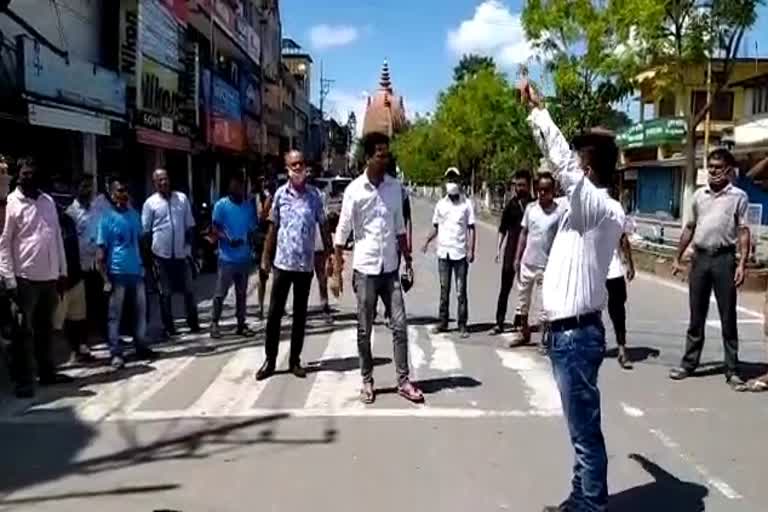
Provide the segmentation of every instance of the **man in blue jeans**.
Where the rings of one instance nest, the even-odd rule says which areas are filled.
[[[141,255],[140,242],[142,235],[142,228],[140,216],[129,204],[129,197],[126,184],[116,179],[111,185],[110,191],[114,208],[105,209],[98,229],[97,244],[99,248],[97,255],[97,262],[102,274],[106,276],[105,290],[110,292],[108,319],[108,339],[111,356],[111,365],[116,370],[123,368],[125,364],[120,338],[120,324],[126,295],[134,300],[134,344],[136,348],[136,357],[141,360],[154,359],[155,353],[146,346],[146,298],[144,280],[144,268]]]
[[[236,172],[230,179],[228,195],[218,200],[214,207],[212,221],[219,240],[219,268],[213,305],[212,320],[210,336],[215,340],[221,337],[219,323],[222,313],[224,299],[233,283],[235,287],[237,334],[246,337],[255,336],[254,332],[246,326],[246,296],[251,264],[251,247],[250,242],[257,227],[257,219],[252,201],[245,200],[244,177]]]
[[[605,331],[600,314],[607,302],[606,279],[611,259],[623,230],[625,215],[620,205],[611,199],[605,187],[610,185],[618,155],[618,150],[611,132],[596,129],[575,138],[572,149],[525,78],[520,86],[521,98],[532,109],[528,120],[537,143],[553,169],[553,175],[566,193],[569,204],[560,221],[559,228],[552,245],[543,280],[543,307],[548,320],[546,342],[575,454],[575,460],[571,494],[562,505],[544,508],[544,512],[605,511],[608,499],[606,447],[601,428],[601,411],[598,375],[605,353]]]

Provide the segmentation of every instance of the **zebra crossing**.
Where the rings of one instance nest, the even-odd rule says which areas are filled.
[[[86,422],[255,417],[278,413],[299,417],[411,417],[460,418],[550,416],[561,415],[559,396],[547,361],[533,349],[505,349],[487,341],[457,340],[450,334],[435,334],[426,326],[409,326],[409,351],[412,379],[425,391],[426,403],[418,406],[404,401],[395,392],[395,374],[390,330],[377,325],[372,338],[377,394],[377,403],[367,406],[359,401],[360,378],[358,366],[355,324],[340,322],[337,326],[323,330],[319,323],[310,327],[303,356],[308,373],[307,379],[297,379],[286,371],[259,383],[254,378],[254,372],[264,362],[263,331],[255,339],[221,344],[212,349],[207,338],[191,339],[158,349],[162,357],[151,363],[132,362],[122,372],[113,372],[108,367],[70,368],[64,371],[77,379],[75,383],[41,390],[35,399],[25,401],[6,398],[0,403],[0,422],[50,422],[79,420]],[[280,344],[278,369],[286,368],[289,343],[287,339]]]

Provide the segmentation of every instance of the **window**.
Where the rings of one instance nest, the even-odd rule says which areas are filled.
[[[711,112],[711,119],[714,121],[733,121],[734,96],[734,92],[724,91],[719,93],[715,96]],[[694,114],[698,112],[706,106],[707,102],[707,95],[706,91],[695,91],[692,93],[691,104]]]
[[[659,104],[658,118],[675,117],[676,115],[676,99],[673,93],[667,93],[660,99]]]
[[[755,115],[768,113],[768,86],[761,87],[752,89],[752,115]]]

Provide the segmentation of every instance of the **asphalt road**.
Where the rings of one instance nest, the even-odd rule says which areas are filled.
[[[284,373],[258,385],[251,376],[262,360],[263,325],[254,341],[228,337],[209,350],[207,339],[188,337],[162,348],[163,358],[149,365],[133,364],[118,375],[100,368],[71,368],[66,371],[80,378],[75,385],[46,390],[34,401],[21,402],[5,397],[0,404],[0,511],[140,511],[171,510],[194,512],[335,510],[340,511],[539,511],[543,505],[557,502],[568,493],[572,456],[549,363],[532,348],[507,349],[507,339],[488,336],[495,310],[499,270],[493,259],[496,233],[492,226],[480,225],[478,259],[469,272],[471,339],[461,340],[454,334],[430,335],[439,300],[435,254],[416,256],[416,286],[407,296],[413,375],[427,393],[427,405],[413,406],[395,395],[390,332],[380,325],[375,332],[376,382],[381,392],[374,406],[359,405],[354,310],[350,290],[340,303],[336,325],[328,328],[319,317],[311,320],[304,356],[311,374],[303,381]],[[621,370],[613,359],[607,359],[601,374],[604,429],[608,445],[611,511],[766,511],[768,496],[763,469],[768,456],[765,429],[768,411],[767,396],[734,393],[726,386],[716,364],[723,359],[716,313],[713,306],[706,354],[708,375],[678,383],[667,380],[667,370],[679,361],[687,318],[687,295],[683,286],[640,275],[629,289],[629,341],[637,364],[632,372]],[[740,310],[740,331],[745,369],[752,374],[766,367],[759,312]],[[427,234],[431,208],[426,202],[415,201],[415,235],[419,245]],[[210,304],[200,307],[205,318]]]

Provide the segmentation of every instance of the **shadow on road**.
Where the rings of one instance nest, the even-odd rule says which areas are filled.
[[[290,418],[289,414],[279,413],[239,421],[225,420],[211,420],[194,429],[185,428],[185,432],[169,434],[179,424],[169,421],[157,440],[147,443],[140,442],[137,430],[140,426],[126,422],[117,425],[125,448],[106,454],[78,460],[78,454],[87,448],[97,436],[97,426],[81,422],[72,410],[60,411],[68,417],[54,423],[0,424],[0,485],[0,506],[74,498],[93,497],[170,491],[179,488],[179,484],[159,484],[147,487],[124,485],[116,489],[87,491],[5,499],[10,494],[19,490],[72,475],[85,476],[171,460],[200,460],[217,456],[245,447],[268,443],[289,446],[334,443],[338,435],[336,428],[329,424],[319,436],[303,438],[290,437],[283,439],[276,433],[276,425],[282,420]]]
[[[360,369],[359,362],[359,358],[354,355],[349,357],[328,359],[307,363],[307,373],[324,372],[346,372]],[[392,358],[382,357],[373,357],[373,367],[387,365],[392,362]]]
[[[651,358],[655,359],[661,356],[661,352],[659,349],[648,347],[627,347],[626,351],[630,363],[636,363],[643,362]],[[618,348],[612,348],[606,352],[606,358],[614,358],[614,359],[618,357]]]
[[[626,490],[611,496],[609,500],[608,510],[612,512],[646,512],[655,510],[662,511],[687,512],[703,512],[705,508],[704,500],[708,495],[708,488],[695,483],[682,481],[642,455],[630,453],[629,458],[637,462],[654,478],[654,482]]]
[[[455,376],[453,377],[447,377],[427,379],[413,381],[413,384],[417,386],[426,395],[438,393],[442,391],[451,389],[472,388],[479,387],[483,383],[472,377],[466,376]],[[397,387],[386,387],[377,390],[377,394],[392,394],[397,393]]]

